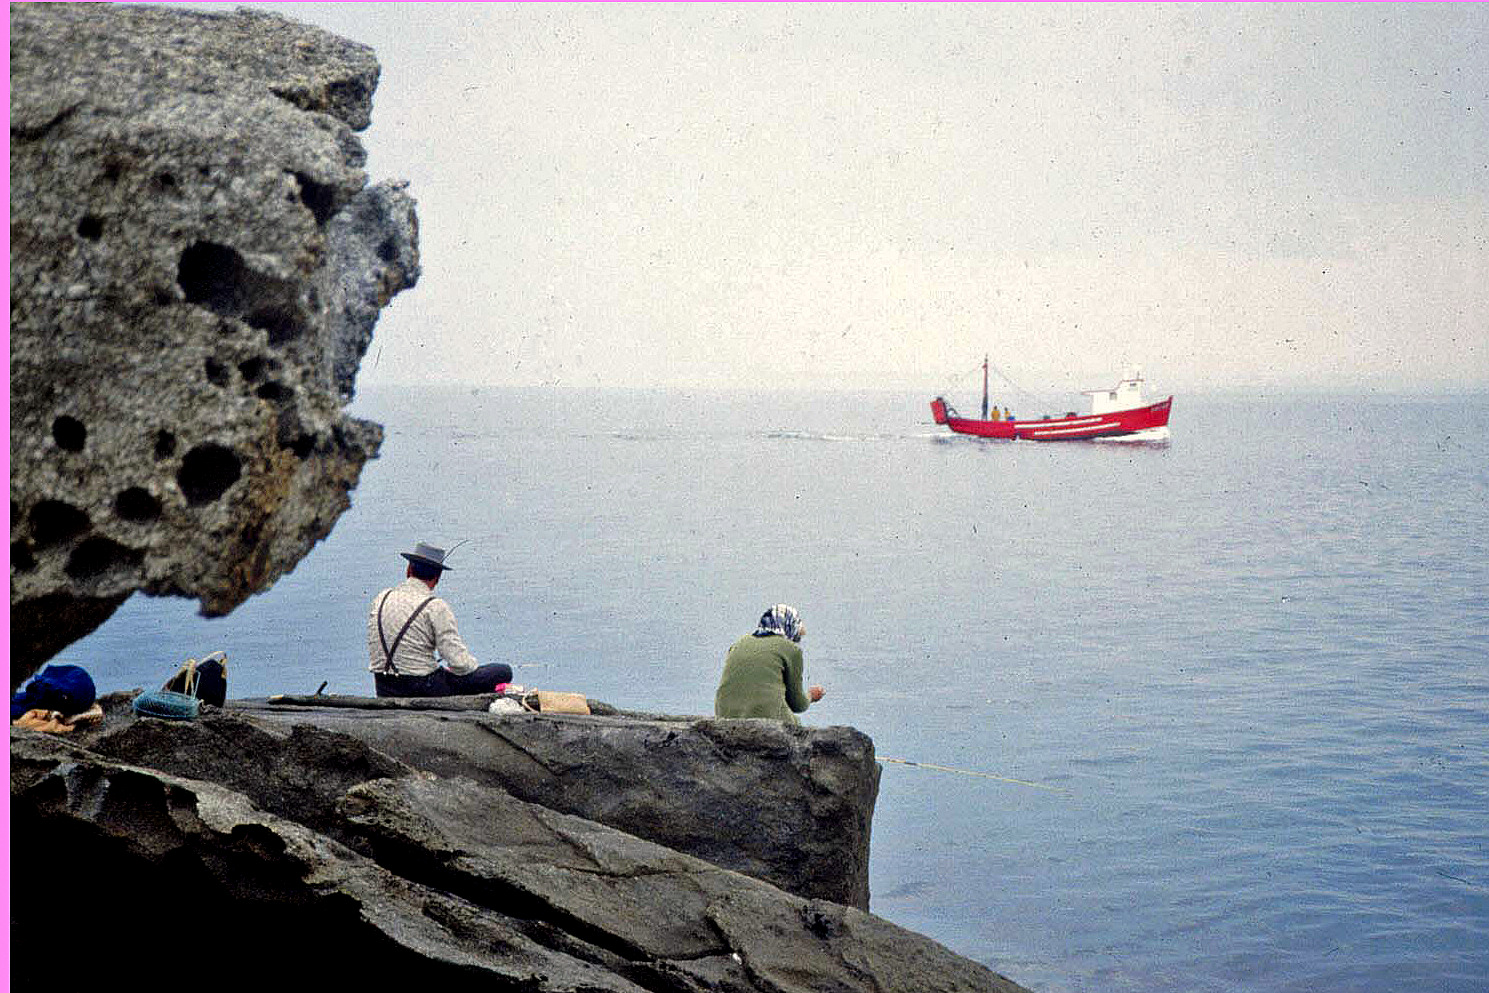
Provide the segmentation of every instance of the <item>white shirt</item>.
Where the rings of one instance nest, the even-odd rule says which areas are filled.
[[[432,593],[427,584],[411,576],[397,586],[381,592],[372,602],[368,622],[369,671],[377,673],[420,676],[432,673],[438,666],[435,656],[436,649],[450,673],[465,675],[478,667],[478,662],[461,640],[452,611],[443,599],[435,597],[418,614],[399,643],[393,658],[393,669],[389,668],[382,640],[391,648],[405,622]],[[379,608],[382,604],[381,638],[379,632]]]

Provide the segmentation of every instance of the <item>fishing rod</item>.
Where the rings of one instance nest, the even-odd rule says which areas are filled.
[[[450,548],[446,552],[445,557],[447,561],[458,547],[473,540],[478,541],[483,541],[487,539],[499,537],[497,533],[481,535],[470,538],[464,538],[458,541]]]
[[[1068,795],[1073,795],[1070,790],[1059,787],[1000,776],[989,773],[884,756],[877,756],[879,761],[903,765],[982,778]]]

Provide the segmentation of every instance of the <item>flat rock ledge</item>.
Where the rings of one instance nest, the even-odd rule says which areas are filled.
[[[569,790],[558,752],[576,769],[609,752],[610,783],[646,779],[667,762],[664,757],[624,773],[620,748],[583,742],[634,737],[637,747],[702,753],[708,741],[717,770],[699,788],[656,801],[655,821],[688,819],[691,804],[750,762],[781,767],[816,753],[828,767],[849,740],[869,741],[851,728],[791,729],[756,721],[648,720],[624,716],[498,715],[442,709],[274,708],[269,702],[234,702],[188,723],[134,717],[127,694],[112,694],[102,726],[68,737],[11,729],[12,982],[54,980],[61,960],[71,981],[212,969],[240,980],[285,983],[378,981],[409,975],[452,989],[552,991],[813,991],[1016,993],[1022,987],[932,941],[843,903],[794,895],[769,883],[555,806]],[[486,751],[517,756],[546,772],[503,782],[495,764],[455,776],[420,766],[450,762],[472,735],[484,735]],[[334,711],[344,720],[370,714],[365,735],[324,727]],[[745,820],[753,781],[746,774],[735,814]],[[542,803],[516,795],[545,781],[552,792]],[[814,779],[807,791],[831,792],[833,782]],[[714,796],[699,809],[723,812],[725,801]],[[404,759],[368,742],[398,743]],[[690,772],[679,771],[671,781],[680,790]]]
[[[869,856],[872,818],[880,777],[871,739],[850,727],[810,729],[771,721],[727,721],[622,712],[595,701],[596,716],[533,713],[499,716],[488,714],[482,696],[442,701],[394,701],[349,697],[329,705],[314,698],[284,697],[276,701],[233,701],[232,711],[283,727],[305,724],[351,736],[420,770],[503,789],[518,798],[589,819],[760,879],[798,895],[869,909]],[[431,712],[408,707],[454,707]]]

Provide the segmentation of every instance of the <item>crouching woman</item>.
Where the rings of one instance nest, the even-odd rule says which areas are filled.
[[[804,634],[804,625],[795,609],[785,604],[778,604],[765,611],[755,632],[738,640],[727,652],[724,669],[715,699],[715,716],[729,718],[770,718],[798,724],[797,715],[824,696],[823,688],[815,684],[803,691],[803,655],[799,643]]]

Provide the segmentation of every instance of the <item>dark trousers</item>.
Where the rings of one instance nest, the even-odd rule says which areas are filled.
[[[377,697],[432,697],[492,693],[498,684],[510,682],[514,673],[511,666],[504,663],[493,663],[480,666],[472,672],[464,675],[454,675],[442,666],[426,676],[389,675],[374,672]]]

